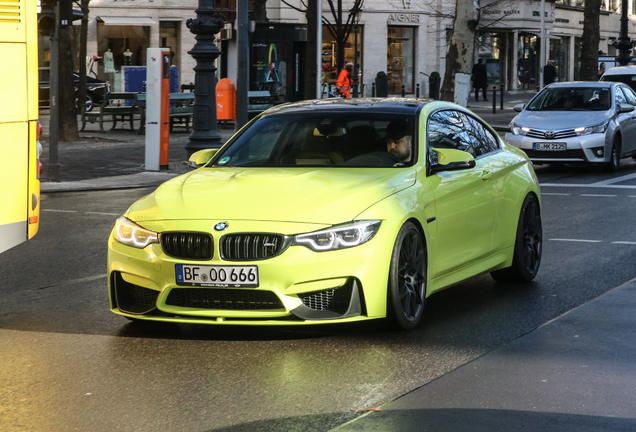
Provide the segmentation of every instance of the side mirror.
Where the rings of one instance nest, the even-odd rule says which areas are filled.
[[[633,105],[629,104],[619,104],[618,108],[618,112],[621,113],[625,113],[634,111],[635,107]]]
[[[521,112],[525,106],[525,104],[521,103],[522,104],[518,104],[513,107],[513,110],[517,112]]]
[[[468,169],[475,167],[476,163],[474,157],[469,153],[459,150],[454,149],[432,148],[431,151],[431,158],[430,173],[433,174],[438,172],[455,170]]]
[[[218,151],[220,149],[203,149],[205,150],[200,150],[194,153],[190,156],[188,166],[192,168],[198,168],[208,163]]]

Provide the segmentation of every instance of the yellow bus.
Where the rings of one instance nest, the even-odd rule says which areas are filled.
[[[40,202],[40,183],[41,165],[39,161],[41,150],[39,143],[41,127],[38,121],[38,58],[37,35],[37,0],[0,0],[0,253],[31,238],[37,233],[39,226]]]

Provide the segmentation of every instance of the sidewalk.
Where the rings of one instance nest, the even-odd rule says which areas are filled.
[[[636,279],[600,297],[569,312],[522,337],[469,363],[382,407],[380,411],[371,412],[333,430],[338,432],[359,431],[409,431],[459,432],[492,431],[611,432],[636,430]]]

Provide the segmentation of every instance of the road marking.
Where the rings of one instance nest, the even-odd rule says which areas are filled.
[[[577,184],[555,183],[541,183],[540,187],[554,187],[577,188],[595,188],[618,189],[636,189],[636,185],[614,185],[606,184],[600,185],[595,183],[589,184]]]
[[[616,183],[629,180],[636,178],[636,173],[632,173],[632,174],[625,175],[607,180],[596,182],[592,184],[596,185],[607,185]]]
[[[576,242],[595,243],[599,243],[603,241],[601,240],[597,240],[577,239],[570,239],[552,238],[554,239],[549,239],[549,241],[555,241],[572,242]]]
[[[614,195],[596,194],[580,194],[580,196],[591,197],[615,197],[618,195]]]
[[[566,193],[541,193],[541,196],[569,196],[572,194]]]
[[[636,242],[617,241],[611,243],[614,244],[621,244],[636,245]]]
[[[114,216],[121,216],[121,214],[108,213],[104,212],[84,212],[87,214],[103,215]]]
[[[65,210],[47,209],[42,209],[42,211],[51,212],[71,213],[76,213],[79,211],[69,210]]]

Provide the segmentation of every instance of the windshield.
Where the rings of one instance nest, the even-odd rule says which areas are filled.
[[[574,88],[570,87],[566,88],[561,87],[553,88],[546,88],[528,105],[527,109],[531,111],[600,111],[607,110],[611,107],[610,96],[610,88],[609,87],[580,87]]]
[[[398,168],[411,165],[415,157],[414,116],[357,110],[357,112],[327,112],[283,113],[264,115],[256,121],[243,133],[220,152],[213,160],[215,166],[275,167],[321,166],[328,167],[375,167]],[[391,148],[394,142],[402,143],[405,151],[401,154]]]
[[[636,75],[609,75],[605,74],[601,79],[601,81],[619,82],[626,84],[632,88],[632,89],[636,89]]]

